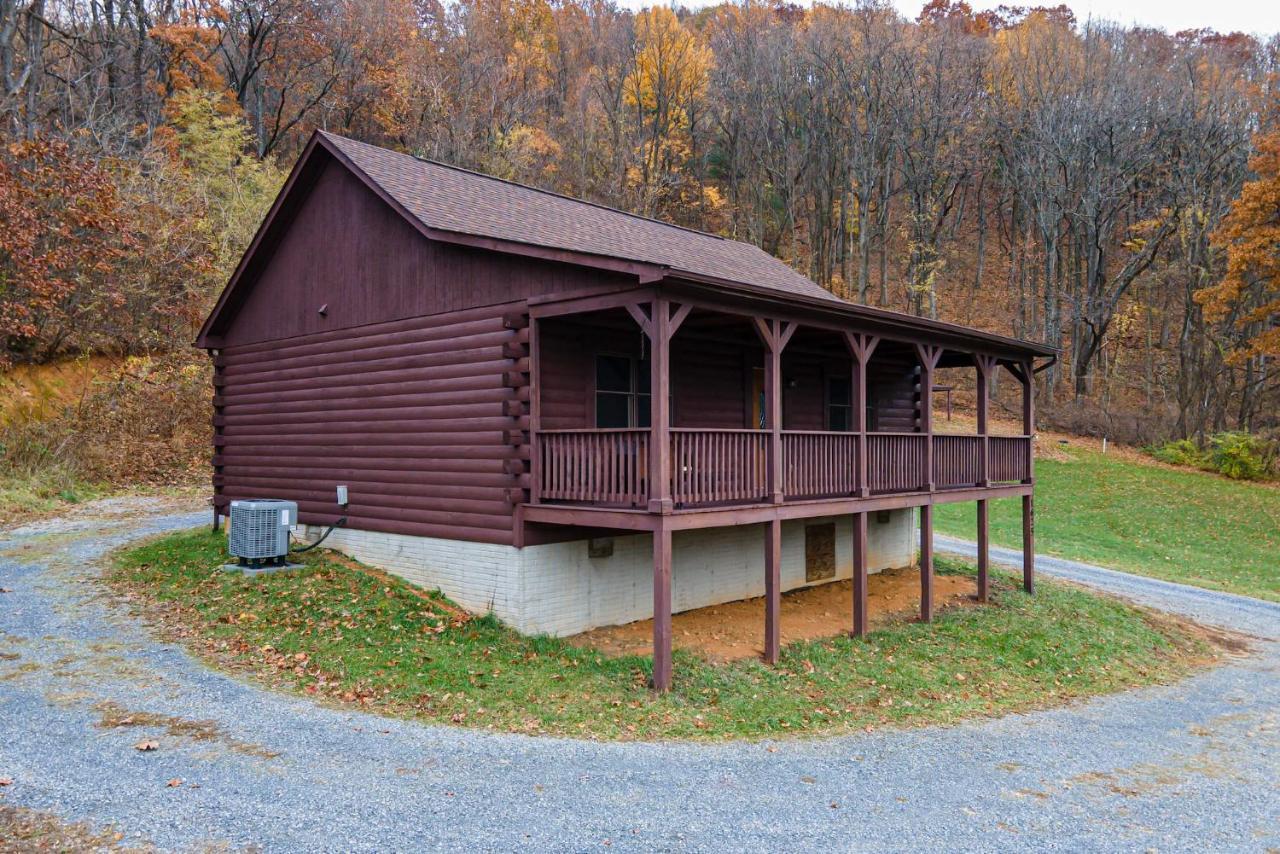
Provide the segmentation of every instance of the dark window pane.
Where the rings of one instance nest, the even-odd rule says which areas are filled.
[[[601,428],[624,428],[629,427],[629,406],[630,396],[625,394],[601,392],[596,395],[596,427]]]
[[[650,401],[650,396],[647,394],[636,396],[636,421],[635,426],[645,428],[651,426]]]
[[[641,359],[636,364],[636,391],[640,393],[650,393],[651,389],[651,362],[647,359]]]
[[[828,430],[835,432],[845,432],[851,429],[849,421],[850,412],[849,407],[833,406],[829,408],[829,421]]]
[[[596,361],[596,390],[601,391],[627,392],[631,391],[631,362],[627,357],[599,355]]]
[[[850,381],[846,378],[833,378],[828,380],[828,397],[830,405],[848,406],[850,399]]]

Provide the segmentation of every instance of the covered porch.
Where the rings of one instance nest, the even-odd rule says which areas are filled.
[[[778,656],[778,545],[781,520],[843,514],[853,515],[854,565],[852,631],[865,634],[866,513],[884,509],[920,508],[921,619],[932,618],[932,505],[974,499],[979,506],[980,596],[985,595],[987,500],[1019,496],[1024,504],[1025,586],[1032,589],[1032,438],[1034,431],[1034,355],[1014,341],[865,308],[857,318],[783,303],[771,305],[695,288],[640,288],[606,294],[529,302],[528,498],[521,510],[522,523],[654,532],[654,686],[663,691],[670,685],[670,534],[674,530],[764,523],[766,566],[765,660]],[[932,397],[938,370],[972,369],[978,428],[969,435],[935,432]],[[991,434],[989,387],[1001,367],[1022,387],[1022,431],[1016,435]]]

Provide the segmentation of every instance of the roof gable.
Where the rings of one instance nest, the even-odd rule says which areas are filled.
[[[790,300],[818,309],[855,315],[863,319],[995,344],[1001,349],[1046,355],[1056,352],[1051,347],[842,300],[756,246],[666,223],[451,166],[395,152],[318,130],[310,139],[275,202],[198,335],[197,347],[219,347],[219,333],[244,302],[246,290],[268,262],[275,247],[306,200],[314,179],[332,160],[342,164],[427,239],[460,243],[494,251],[532,256],[634,275],[643,283],[667,279],[692,281]]]
[[[421,159],[323,132],[321,136],[425,226],[436,229],[656,265],[676,271],[754,285],[796,295],[841,300],[758,247],[628,213],[439,163]]]

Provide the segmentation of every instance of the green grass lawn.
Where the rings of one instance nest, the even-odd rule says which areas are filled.
[[[1036,464],[1036,550],[1193,585],[1280,601],[1280,489],[1269,485],[1232,481],[1209,474],[1138,462],[1126,457],[1068,448],[1063,460],[1040,459]],[[1001,546],[1021,546],[1021,500],[992,501],[991,539]],[[938,531],[967,539],[975,538],[975,505],[971,502],[939,507],[935,515]]]
[[[490,617],[470,617],[440,597],[323,550],[302,555],[307,568],[252,579],[216,570],[224,560],[224,537],[205,531],[176,533],[118,554],[109,581],[167,634],[214,663],[276,686],[392,714],[439,722],[514,731],[606,738],[717,738],[850,731],[885,725],[943,722],[1055,704],[1076,698],[1172,679],[1212,659],[1215,651],[1203,637],[1118,601],[1047,581],[1029,598],[1004,576],[996,573],[993,605],[950,608],[930,626],[907,621],[876,632],[865,642],[843,637],[789,645],[776,669],[751,660],[718,665],[677,649],[674,692],[656,697],[645,688],[652,668],[649,656],[610,657],[551,638],[521,636]],[[939,571],[970,572],[964,565],[943,561]]]

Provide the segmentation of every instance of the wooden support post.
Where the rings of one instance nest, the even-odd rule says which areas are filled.
[[[765,524],[765,616],[764,661],[773,665],[778,661],[780,650],[781,565],[781,520],[774,518]]]
[[[672,532],[665,520],[660,519],[653,533],[653,601],[654,605],[653,624],[653,690],[664,693],[670,689],[672,678],[672,625],[671,594]]]
[[[987,603],[989,595],[989,505],[987,499],[981,499],[977,502],[977,601]]]
[[[934,454],[932,403],[932,392],[934,381],[934,373],[943,351],[940,346],[916,344],[916,349],[921,365],[920,390],[920,431],[926,435],[926,442],[924,458],[925,472],[920,485],[929,492],[935,491],[935,479],[933,462]]]
[[[920,618],[921,622],[931,622],[933,614],[933,532],[932,505],[926,504],[920,507],[920,575],[921,587]]]
[[[853,566],[852,573],[853,609],[853,637],[866,637],[868,629],[867,574],[867,512],[853,513]]]
[[[771,501],[775,504],[783,504],[784,496],[782,434],[783,409],[782,404],[782,378],[781,359],[782,353],[797,327],[795,323],[778,321],[756,317],[752,320],[765,350],[764,381],[766,424],[770,432],[768,460],[768,488]]]
[[[1022,497],[1023,551],[1023,582],[1024,590],[1029,594],[1034,593],[1034,513],[1033,498],[1030,494]]]
[[[998,361],[993,357],[979,354],[974,356],[976,371],[976,384],[977,431],[979,438],[979,477],[978,486],[984,487],[990,485],[989,444],[989,395],[990,381],[998,367]]]
[[[1034,411],[1035,405],[1034,394],[1035,394],[1033,365],[1028,361],[1022,366],[1021,377],[1023,388],[1023,432],[1026,437],[1026,483],[1034,483],[1034,448],[1035,418]]]
[[[866,411],[867,405],[867,365],[879,341],[879,337],[859,333],[845,332],[845,341],[853,360],[851,375],[851,386],[852,428],[857,434],[857,455],[855,479],[856,493],[859,497],[866,497],[870,494]]]
[[[651,371],[650,400],[651,414],[649,460],[649,513],[669,514],[673,509],[671,494],[669,389],[670,385],[670,348],[671,326],[670,304],[666,299],[658,298],[651,303],[650,334],[651,347],[650,360]]]
[[[212,530],[215,534],[220,530],[220,515],[216,503],[213,507],[213,513]]]

